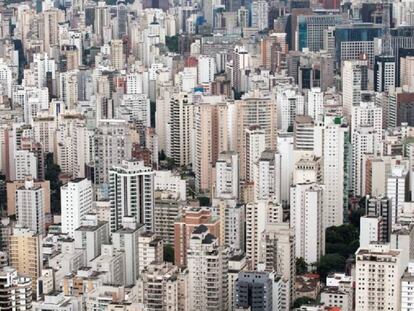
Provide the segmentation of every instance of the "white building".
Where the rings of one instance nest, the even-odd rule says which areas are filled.
[[[401,264],[401,250],[391,249],[390,244],[371,244],[366,248],[359,248],[356,253],[356,274],[355,279],[356,283],[355,304],[355,310],[363,311],[367,310],[392,310],[396,311],[401,310],[401,279],[404,269]],[[373,295],[374,291],[377,294]]]
[[[9,267],[2,267],[0,270],[0,284],[2,299],[0,303],[0,309],[4,310],[10,308],[12,302],[13,308],[20,310],[27,310],[31,309],[32,305],[32,282],[31,278],[22,276],[17,273],[16,269]]]
[[[102,247],[101,254],[97,257],[90,261],[89,264],[94,271],[100,272],[104,272],[103,279],[104,283],[108,284],[119,285],[125,285],[125,273],[126,269],[125,256],[126,256],[125,252],[115,249],[113,245],[109,244],[104,244],[100,247]]]
[[[253,125],[245,130],[246,139],[246,143],[245,158],[246,159],[245,166],[246,172],[245,177],[246,181],[250,182],[254,180],[254,168],[255,164],[258,160],[263,152],[266,148],[266,132],[257,125]]]
[[[218,159],[216,163],[216,167],[215,190],[215,197],[220,199],[233,198],[239,198],[239,158],[237,153],[230,151],[220,153]]]
[[[345,116],[351,116],[352,112],[352,108],[354,104],[358,104],[361,99],[361,91],[367,89],[368,79],[368,60],[344,60],[342,67],[342,88],[343,108],[343,112]]]
[[[268,2],[267,2],[263,0],[259,0],[257,1],[253,1],[251,4],[251,23],[253,28],[257,28],[259,31],[262,30],[267,29],[269,25],[268,19],[269,19],[268,13],[269,9]]]
[[[307,115],[313,118],[314,121],[317,122],[322,121],[324,113],[324,94],[321,90],[320,88],[311,88],[308,93],[307,95],[308,99],[307,108]]]
[[[34,153],[30,151],[26,150],[16,150],[14,154],[14,166],[15,170],[14,175],[14,180],[24,180],[26,176],[30,176],[34,179],[37,179],[37,159]]]
[[[80,226],[80,222],[83,217],[92,210],[93,191],[91,182],[87,179],[75,179],[62,186],[61,189],[62,233],[67,233],[69,237],[74,237],[74,231]]]
[[[86,250],[86,263],[87,263],[101,254],[101,249],[102,245],[109,242],[109,226],[107,222],[102,222],[98,221],[96,214],[87,214],[81,221],[80,227],[75,230],[75,247],[78,249],[82,249]]]
[[[255,164],[254,171],[255,200],[273,200],[280,204],[281,202],[281,177],[282,173],[281,160],[281,154],[271,149],[266,149],[268,150],[263,151],[260,157]]]
[[[291,225],[295,232],[295,237],[296,257],[301,257],[308,263],[316,263],[324,253],[325,247],[325,239],[323,219],[323,195],[324,187],[314,183],[299,183],[301,184],[296,184],[291,187],[291,193],[290,197],[291,201]]]
[[[26,180],[24,185],[16,190],[16,216],[18,224],[31,230],[39,234],[43,234],[45,231],[45,217],[44,213],[45,197],[44,189],[42,187],[34,185],[34,181],[32,180]]]
[[[218,238],[209,233],[208,228],[203,225],[197,226],[191,235],[189,246],[187,250],[188,283],[189,293],[188,297],[189,301],[189,310],[197,310],[201,311],[214,310],[227,310],[228,306],[227,287],[228,283],[228,255],[227,250],[219,245]]]
[[[201,54],[198,58],[198,63],[197,67],[198,75],[198,83],[200,84],[211,83],[214,79],[214,74],[216,73],[216,69],[215,60],[213,57],[202,55]]]
[[[392,213],[391,217],[392,221],[392,225],[395,225],[399,220],[399,216],[402,212],[406,194],[408,191],[408,187],[409,177],[408,172],[405,167],[401,165],[402,166],[394,166],[391,170],[390,174],[388,176],[387,181],[387,185],[386,194],[391,200],[391,205]]]
[[[112,241],[115,251],[123,251],[125,254],[125,286],[133,286],[135,283],[139,275],[139,235],[144,232],[144,227],[137,224],[134,217],[123,217],[122,228],[112,233]]]
[[[154,222],[153,216],[154,202],[154,172],[150,167],[146,167],[143,161],[128,161],[124,160],[121,165],[112,167],[109,171],[109,197],[111,204],[111,231],[117,231],[121,226],[123,216],[134,216],[137,222],[141,224],[145,224],[148,230],[153,230]]]
[[[298,115],[304,115],[305,113],[304,96],[301,94],[296,86],[289,85],[287,86],[283,85],[277,89],[277,96],[276,94],[278,104],[277,109],[277,128],[283,132],[289,131],[287,130],[293,127],[295,118]]]
[[[409,261],[407,270],[404,273],[401,280],[401,311],[413,311],[414,309],[413,300],[414,302],[414,262],[410,262]]]
[[[381,241],[381,226],[382,218],[381,216],[371,215],[367,215],[360,218],[360,247],[364,247],[365,248],[369,246],[371,242],[376,242]]]
[[[178,174],[171,171],[166,170],[164,171],[155,171],[154,180],[154,191],[160,191],[170,193],[178,194],[179,199],[182,201],[186,201],[186,180],[184,179]]]
[[[139,235],[138,239],[139,273],[140,273],[148,266],[153,263],[159,263],[163,261],[163,248],[164,244],[162,239],[154,233],[150,232],[144,232]]]

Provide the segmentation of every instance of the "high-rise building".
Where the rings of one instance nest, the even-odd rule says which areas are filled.
[[[37,179],[38,170],[37,169],[38,165],[36,155],[32,152],[28,150],[16,150],[14,160],[13,158],[15,171],[13,176],[14,176],[13,180],[23,180],[28,177],[32,177],[33,179]]]
[[[260,157],[255,164],[254,169],[254,176],[255,196],[256,200],[273,200],[280,204],[281,202],[281,154],[275,151],[276,150],[267,149],[263,151]]]
[[[111,43],[111,62],[113,67],[117,70],[122,70],[124,67],[125,62],[124,58],[123,45],[123,41],[121,40],[112,40]]]
[[[365,58],[361,60],[347,60],[343,62],[342,71],[342,90],[343,108],[343,112],[345,116],[351,116],[352,112],[352,108],[354,104],[359,104],[361,100],[361,91],[368,90],[368,62]]]
[[[307,111],[307,115],[308,115],[313,118],[314,121],[317,122],[322,121],[324,113],[324,94],[320,88],[315,87],[310,89],[307,95],[308,100]]]
[[[278,88],[277,93],[277,99],[278,103],[277,108],[277,128],[284,132],[292,131],[294,124],[296,116],[303,115],[305,114],[305,110],[304,97],[298,90],[297,86],[286,86]]]
[[[232,80],[233,86],[236,92],[238,92],[242,91],[242,80],[241,82],[242,71],[248,68],[249,68],[250,62],[250,56],[248,52],[245,47],[241,46],[237,46],[234,48],[233,57],[233,78]]]
[[[403,275],[404,269],[401,264],[401,250],[391,249],[390,244],[371,244],[366,248],[359,248],[356,253],[356,281],[355,306],[356,310],[378,310],[384,308],[388,310],[401,310],[401,276]],[[372,295],[373,291],[378,294]]]
[[[366,215],[369,217],[374,217],[381,218],[377,221],[380,221],[380,226],[378,234],[378,241],[383,242],[389,242],[392,230],[392,220],[391,199],[384,197],[367,197],[366,202]]]
[[[125,286],[133,286],[135,283],[139,275],[139,254],[138,256],[139,248],[139,235],[144,231],[144,227],[137,224],[134,217],[124,217],[122,223],[122,228],[112,233],[112,242],[115,250],[119,251],[123,251],[125,254]]]
[[[32,282],[30,278],[22,275],[16,271],[16,269],[9,267],[2,267],[0,270],[0,291],[2,298],[0,302],[0,310],[31,310],[32,306]]]
[[[23,227],[15,227],[11,236],[10,237],[10,243],[9,262],[10,266],[17,270],[19,274],[27,276],[31,279],[32,291],[36,293],[36,287],[37,279],[41,276],[41,272],[43,267],[42,242],[41,236],[35,232]]]
[[[251,2],[251,27],[256,28],[260,31],[267,29],[269,26],[269,3],[263,0],[256,0]]]
[[[295,231],[295,237],[296,257],[302,257],[305,261],[310,263],[317,262],[324,253],[325,247],[325,235],[323,213],[323,195],[324,187],[314,183],[299,183],[291,186],[291,223],[292,227]]]
[[[269,311],[273,310],[273,293],[272,280],[270,277],[268,272],[252,271],[239,272],[238,277],[236,281],[235,288],[236,293],[235,296],[236,300],[235,304],[236,308],[246,308],[250,307],[252,311],[253,310],[258,310]]]
[[[399,216],[402,212],[404,203],[408,198],[409,180],[409,176],[408,172],[405,167],[401,165],[402,166],[396,166],[391,168],[391,171],[387,178],[387,182],[386,193],[387,197],[391,199],[391,218],[392,226],[399,222]]]
[[[69,237],[73,238],[75,229],[76,229],[80,226],[80,222],[87,213],[91,212],[92,206],[93,195],[93,191],[91,181],[84,179],[75,179],[70,181],[65,185],[61,187],[61,199],[62,205],[61,209],[62,215],[62,232],[67,233]]]
[[[214,81],[214,76],[216,72],[216,68],[215,59],[209,56],[201,55],[200,55],[198,59],[198,66],[197,70],[198,74],[198,84],[202,84],[201,85],[210,83]]]
[[[102,221],[98,221],[97,215],[90,213],[91,214],[86,214],[80,223],[80,227],[75,230],[74,237],[75,243],[75,247],[79,249],[84,249],[86,252],[86,261],[87,263],[101,254],[102,245],[109,243],[109,226],[107,222]]]
[[[140,234],[138,238],[138,250],[139,260],[138,258],[139,266],[139,274],[147,267],[152,263],[159,263],[163,261],[163,250],[164,244],[162,239],[154,233],[148,231]]]
[[[221,234],[220,233],[220,221],[218,217],[214,216],[210,210],[201,208],[189,208],[183,211],[181,218],[177,219],[174,225],[174,263],[178,266],[182,266],[187,264],[187,248],[189,247],[190,239],[191,234],[197,226],[202,225],[206,226],[211,234],[219,238]]]
[[[400,85],[402,86],[406,86],[410,89],[414,89],[414,74],[413,76],[414,68],[414,56],[408,56],[404,57],[400,57]]]
[[[390,87],[395,87],[397,78],[396,80],[395,74],[396,74],[395,68],[396,64],[394,56],[378,55],[380,56],[375,56],[374,73],[374,90],[378,92],[384,92],[388,91]]]
[[[412,301],[414,298],[414,291],[412,285],[412,280],[414,276],[414,262],[409,262],[408,265],[407,269],[404,273],[401,279],[401,303],[400,307],[401,307],[400,311],[408,311],[412,310]]]
[[[219,245],[219,240],[209,230],[205,225],[199,225],[192,233],[189,242],[189,246],[187,250],[188,283],[189,293],[188,297],[189,301],[189,310],[211,311],[216,310],[226,310],[228,307],[227,284],[228,286],[228,253],[227,249]]]
[[[149,167],[145,166],[143,161],[128,161],[124,160],[121,165],[113,166],[109,171],[109,199],[111,203],[111,231],[113,232],[121,228],[122,220],[123,216],[134,216],[137,222],[146,226],[147,230],[153,230],[154,226],[153,209],[154,211],[154,171]]]
[[[245,175],[245,180],[248,182],[252,182],[254,179],[254,167],[256,163],[260,157],[262,153],[266,148],[266,134],[264,130],[258,125],[250,125],[245,131],[245,137],[246,135],[245,144],[246,149],[244,153],[246,161],[244,165],[246,174]]]
[[[215,171],[216,171],[215,184],[215,198],[224,199],[235,199],[239,197],[239,158],[237,152],[228,151],[224,151],[220,153],[216,162],[216,166]]]
[[[34,180],[26,180],[24,186],[16,189],[16,215],[17,221],[20,226],[28,228],[33,231],[40,235],[44,234],[45,230],[45,216],[44,207],[45,201],[44,188],[34,185]]]
[[[167,121],[167,146],[166,154],[173,159],[175,164],[180,166],[190,164],[192,157],[191,150],[193,119],[193,111],[194,107],[192,103],[192,97],[187,93],[178,93],[171,99],[169,117]]]
[[[103,183],[108,183],[109,179],[109,171],[113,166],[117,166],[121,164],[123,160],[129,159],[131,155],[132,142],[127,121],[121,120],[108,119],[99,121],[93,137],[94,139],[94,153],[95,175],[95,183],[99,185]]]

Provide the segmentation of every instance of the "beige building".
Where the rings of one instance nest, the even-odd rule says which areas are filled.
[[[408,56],[406,57],[401,57],[400,60],[401,61],[400,68],[400,82],[401,86],[407,86],[410,90],[414,90],[414,56]]]
[[[388,310],[393,311],[401,310],[400,305],[400,299],[401,285],[400,280],[404,270],[401,263],[402,259],[401,250],[391,249],[390,244],[371,244],[366,248],[359,248],[356,253],[356,278],[355,309],[359,311],[372,310]]]
[[[124,67],[125,62],[124,57],[123,48],[123,44],[122,40],[112,40],[111,43],[111,60],[113,67],[117,70],[122,70]]]
[[[20,227],[15,227],[13,233],[10,237],[10,255],[9,262],[12,267],[16,269],[18,273],[30,277],[32,281],[32,287],[34,293],[36,290],[37,279],[41,276],[43,263],[42,258],[42,245],[41,236],[26,228]]]
[[[7,214],[8,216],[16,214],[16,190],[24,186],[26,181],[21,180],[17,181],[7,182]],[[34,181],[34,187],[41,187],[44,191],[44,213],[49,215],[50,211],[50,181]]]
[[[44,49],[47,53],[49,51],[50,47],[54,45],[58,45],[59,41],[59,37],[58,24],[65,21],[65,15],[64,11],[56,8],[52,8],[43,12],[43,27],[44,27],[43,31],[44,37],[43,36]]]
[[[228,146],[227,123],[227,106],[224,102],[224,98],[220,96],[211,96],[203,98],[205,102],[194,105],[194,126],[193,130],[195,139],[194,169],[196,180],[196,189],[200,192],[205,192],[210,190],[212,185],[212,167],[217,160],[220,153],[227,150]]]

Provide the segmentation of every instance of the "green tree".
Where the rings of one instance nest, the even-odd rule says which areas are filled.
[[[293,308],[299,308],[304,305],[311,305],[315,303],[316,301],[314,299],[304,296],[306,297],[301,297],[295,300],[293,306]]]
[[[177,35],[173,36],[167,36],[165,37],[166,43],[166,45],[169,51],[172,52],[179,53],[179,36]]]
[[[202,197],[198,197],[198,199],[201,207],[202,206],[209,206],[210,204],[210,198],[208,197],[200,196]]]
[[[325,280],[326,276],[330,273],[335,271],[336,272],[343,272],[345,268],[346,260],[344,257],[339,254],[335,253],[336,254],[327,254],[321,257],[319,262],[317,264],[317,271],[321,278],[321,280]]]
[[[303,258],[304,257],[299,257],[301,258],[296,258],[296,263],[295,261],[296,267],[296,273],[297,275],[301,275],[307,273],[308,271],[308,265]]]
[[[164,255],[163,259],[164,261],[173,263],[174,261],[174,248],[173,246],[169,244],[165,244],[164,247]]]
[[[359,246],[359,233],[357,228],[353,225],[347,224],[335,227],[331,227],[326,230],[326,254],[338,254],[343,257],[347,258],[355,253]]]
[[[51,205],[52,213],[60,213],[61,208],[60,203],[60,188],[62,184],[59,178],[61,171],[60,166],[53,162],[53,154],[49,152],[46,156],[45,167],[45,179],[50,182],[51,200]]]

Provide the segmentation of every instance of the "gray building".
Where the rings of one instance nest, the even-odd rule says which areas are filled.
[[[245,308],[250,307],[251,311],[272,311],[272,281],[267,272],[250,271],[252,272],[240,272],[236,281],[235,290],[235,305],[238,309],[239,307]]]

